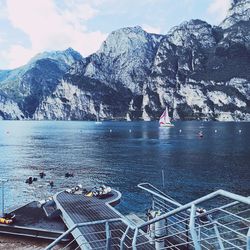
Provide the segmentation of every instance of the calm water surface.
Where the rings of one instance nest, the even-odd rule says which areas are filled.
[[[12,206],[36,199],[42,199],[69,186],[80,183],[86,186],[93,186],[105,183],[121,191],[124,196],[118,209],[125,213],[144,211],[148,204],[143,193],[135,186],[141,182],[149,182],[159,187],[163,186],[161,174],[163,168],[165,175],[165,186],[164,191],[181,202],[187,202],[220,188],[245,195],[250,195],[250,123],[187,122],[177,122],[175,128],[158,128],[158,122],[105,122],[98,124],[91,122],[9,121],[0,121],[0,177],[11,180],[5,185],[6,206]],[[25,179],[31,176],[36,176],[43,170],[47,173],[46,178],[31,185],[25,184]],[[72,171],[76,177],[66,179],[63,175],[68,171]],[[48,187],[48,181],[55,181],[55,187],[52,189]],[[199,139],[197,134],[202,129],[205,138]]]

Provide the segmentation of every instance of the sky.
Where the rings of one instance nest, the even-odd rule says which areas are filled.
[[[110,32],[124,27],[141,26],[146,32],[161,34],[166,34],[170,28],[190,19],[202,19],[213,25],[218,25],[225,17],[230,4],[231,0],[0,0],[0,69],[12,69],[24,65],[36,54],[44,51],[59,50],[63,50],[70,47],[80,52],[83,56],[87,56],[97,51]]]

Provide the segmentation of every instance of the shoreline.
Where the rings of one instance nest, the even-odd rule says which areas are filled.
[[[10,235],[0,234],[0,249],[17,250],[43,250],[53,241],[43,239],[39,239],[22,236],[18,236]],[[56,250],[58,250],[66,246],[62,242],[61,244],[59,243],[58,245],[53,248]],[[70,250],[70,248],[68,246],[66,249]]]
[[[4,235],[0,234],[0,249],[17,250],[41,250],[45,248],[50,242],[51,241],[45,240],[39,240],[34,238],[22,237],[16,236]]]

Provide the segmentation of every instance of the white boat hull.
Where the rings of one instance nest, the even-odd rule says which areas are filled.
[[[170,124],[172,123],[168,124],[160,124],[160,127],[174,127],[174,124]]]

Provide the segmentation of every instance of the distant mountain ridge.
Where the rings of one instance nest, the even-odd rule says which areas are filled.
[[[112,32],[96,53],[84,58],[77,52],[70,48],[64,51],[45,52],[37,55],[25,66],[12,70],[0,71],[0,119],[30,119],[85,120],[95,120],[98,113],[101,119],[152,120],[158,119],[163,109],[168,105],[171,115],[176,119],[238,120],[250,120],[250,0],[234,0],[226,18],[219,26],[212,26],[201,20],[191,20],[174,27],[165,35],[159,35],[147,33],[140,26],[124,28]]]

